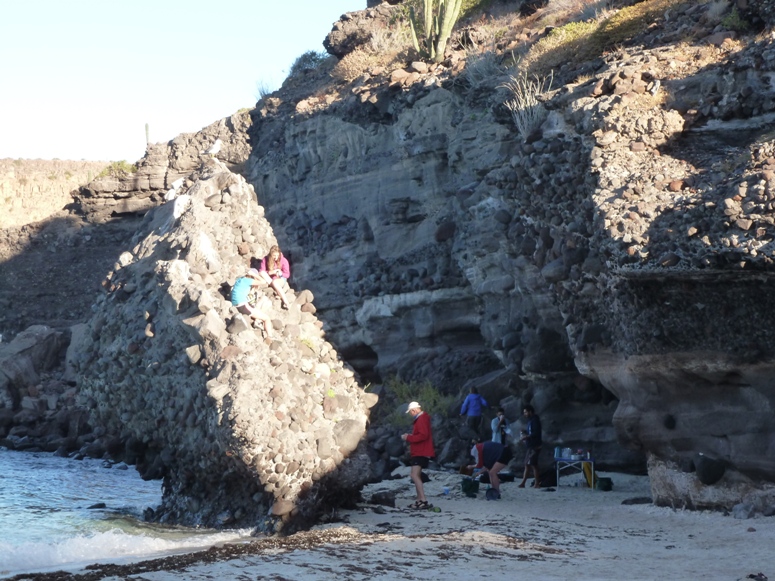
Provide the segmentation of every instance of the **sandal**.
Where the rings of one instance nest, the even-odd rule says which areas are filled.
[[[421,501],[419,500],[409,506],[410,509],[421,510],[426,510],[431,507],[427,501]]]

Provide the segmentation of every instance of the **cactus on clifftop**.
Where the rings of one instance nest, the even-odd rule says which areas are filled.
[[[423,30],[425,37],[421,49],[417,34],[418,22],[414,9],[410,7],[410,24],[414,48],[425,58],[429,58],[435,62],[443,60],[446,45],[453,28],[459,16],[463,0],[439,0],[435,15],[434,12],[434,0],[423,0],[423,9],[424,25]]]

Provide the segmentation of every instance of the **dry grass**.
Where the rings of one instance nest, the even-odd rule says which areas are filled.
[[[389,67],[406,61],[411,47],[411,39],[409,30],[400,19],[393,24],[384,28],[373,31],[368,43],[346,55],[335,65],[331,73],[332,78],[346,82],[350,82],[356,79],[365,72],[376,67]]]
[[[592,46],[591,42],[599,26],[597,22],[572,22],[553,30],[531,47],[521,62],[520,66],[523,71],[538,75],[545,74],[566,63],[588,60],[590,55],[602,52],[602,47]]]
[[[395,24],[381,29],[374,30],[368,43],[366,50],[369,52],[379,54],[395,54],[403,51],[407,49],[411,46],[411,34],[409,29],[402,21],[397,21]]]
[[[537,26],[552,26],[566,23],[570,21],[576,21],[601,20],[611,16],[614,12],[612,5],[612,0],[552,0],[540,12],[536,21]]]
[[[661,19],[669,8],[686,3],[688,0],[644,0],[643,2],[624,8],[599,20],[574,21],[554,29],[547,35],[530,48],[522,62],[525,71],[533,74],[542,75],[566,63],[578,63],[591,60],[601,55],[606,51],[628,41],[648,28],[648,26]],[[567,18],[577,18],[584,12],[566,13]],[[587,4],[578,0],[567,0],[571,5],[575,2],[579,4]]]
[[[499,78],[505,74],[505,69],[501,66],[499,55],[493,50],[483,50],[471,49],[466,51],[466,64],[463,74],[465,80],[471,88],[475,88],[490,84],[496,84]]]
[[[381,60],[379,56],[359,48],[344,56],[334,67],[331,73],[331,77],[337,80],[345,82],[351,82],[359,77],[370,68],[377,66],[381,66]]]
[[[510,80],[502,86],[512,93],[512,98],[504,103],[510,112],[516,128],[522,137],[526,138],[539,127],[546,117],[546,111],[539,99],[540,94],[551,90],[552,76],[541,78],[536,76],[528,77],[527,73],[522,73],[515,76],[510,76]]]

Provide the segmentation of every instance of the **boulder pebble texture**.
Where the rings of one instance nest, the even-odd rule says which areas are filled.
[[[295,257],[299,279],[315,293],[320,316],[329,323],[332,340],[362,373],[432,380],[445,389],[499,368],[526,382],[511,393],[533,404],[545,420],[546,442],[592,443],[604,464],[625,466],[627,458],[603,447],[615,437],[631,451],[647,455],[655,503],[683,506],[728,508],[741,501],[763,504],[775,502],[775,433],[769,420],[775,403],[775,309],[772,304],[775,249],[775,146],[770,129],[775,113],[771,76],[775,71],[775,50],[771,36],[752,40],[738,51],[730,31],[718,36],[706,23],[708,6],[686,2],[658,21],[659,35],[634,38],[633,48],[618,50],[554,80],[558,87],[540,96],[546,120],[529,135],[518,134],[504,105],[503,78],[477,85],[454,54],[438,67],[400,66],[394,70],[369,69],[349,86],[330,86],[331,95],[314,94],[318,107],[310,109],[308,95],[278,93],[254,110],[247,173],[283,246]],[[338,35],[342,25],[328,38],[328,51],[341,57],[355,37]],[[685,28],[708,32],[704,41],[675,50]],[[709,458],[725,469],[711,484],[698,468]],[[616,396],[612,419],[600,388]]]
[[[72,362],[78,374],[81,399],[90,410],[95,424],[116,435],[124,450],[110,450],[113,456],[135,464],[144,478],[163,478],[163,502],[152,516],[156,521],[208,526],[258,527],[262,531],[291,531],[315,518],[319,512],[351,498],[369,476],[369,460],[359,447],[375,396],[364,392],[354,375],[325,338],[309,291],[289,292],[290,308],[284,311],[271,288],[261,289],[272,302],[272,342],[235,310],[228,297],[230,286],[277,243],[251,186],[216,159],[206,159],[186,180],[176,197],[147,214],[130,250],[122,254],[110,275]]]

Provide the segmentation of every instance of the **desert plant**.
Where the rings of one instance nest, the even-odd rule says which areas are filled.
[[[525,71],[516,75],[510,75],[510,80],[502,85],[511,92],[512,98],[503,103],[511,113],[514,124],[522,137],[526,138],[541,125],[546,116],[546,111],[538,96],[551,89],[553,78],[551,74],[547,77],[541,78],[535,75],[530,78]]]
[[[434,14],[434,0],[423,0],[423,23],[422,32],[424,36],[422,48],[418,39],[419,24],[414,7],[410,7],[410,23],[413,43],[415,50],[425,58],[429,58],[437,63],[443,60],[447,43],[461,10],[462,0],[439,0]]]
[[[733,7],[731,12],[726,17],[722,19],[721,24],[726,28],[738,32],[743,32],[749,28],[748,22],[741,17],[736,7]]]
[[[297,57],[290,69],[289,76],[294,76],[305,71],[317,69],[329,56],[326,52],[308,51]]]
[[[124,160],[112,162],[94,178],[97,179],[104,177],[111,177],[120,178],[136,172],[137,168],[134,164],[130,164]]]
[[[255,96],[257,101],[264,99],[266,97],[272,93],[272,90],[267,82],[263,80],[256,81],[256,94]]]
[[[408,31],[400,20],[395,23],[395,24],[376,29],[371,34],[368,44],[368,51],[377,54],[382,54],[399,52],[407,48],[411,42]]]
[[[454,402],[454,397],[442,394],[430,381],[419,382],[406,382],[395,376],[390,378],[385,382],[385,386],[389,402],[393,404],[406,403],[417,400],[421,405],[423,410],[430,414],[446,414]],[[410,417],[401,410],[394,410],[385,418],[388,423],[399,426],[404,426],[411,423]]]
[[[492,50],[485,51],[467,50],[466,65],[463,74],[466,81],[471,88],[476,88],[501,76],[504,71],[500,64],[498,54]]]

